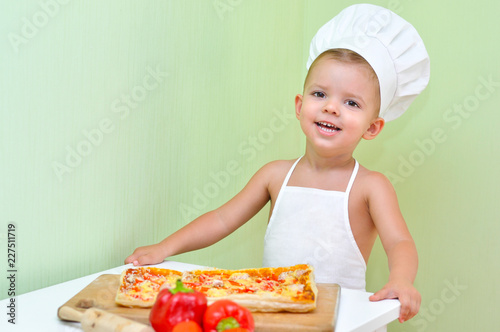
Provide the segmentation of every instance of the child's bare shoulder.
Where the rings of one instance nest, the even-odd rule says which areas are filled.
[[[282,183],[293,164],[297,160],[277,160],[269,162],[260,168],[256,175],[261,178],[264,178],[269,184]]]
[[[283,182],[288,172],[291,168],[296,160],[278,160],[270,162],[266,164],[257,172],[262,178],[266,185],[272,201],[276,199]]]
[[[356,178],[357,185],[367,194],[379,192],[385,190],[393,190],[392,184],[388,178],[382,173],[376,171],[370,170],[361,165],[360,165],[357,177]]]
[[[292,159],[294,160],[278,160],[272,161],[264,165],[264,166],[260,169],[266,172],[274,173],[273,174],[285,172],[285,175],[292,166],[296,159]]]

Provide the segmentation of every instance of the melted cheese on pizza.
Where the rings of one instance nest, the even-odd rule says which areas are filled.
[[[313,269],[307,265],[297,265],[292,267],[282,268],[269,268],[234,270],[224,270],[218,269],[188,271],[183,273],[173,270],[150,267],[131,268],[122,273],[121,283],[116,298],[116,303],[128,306],[141,306],[145,307],[152,306],[161,288],[173,288],[180,277],[185,286],[205,294],[210,299],[215,300],[221,298],[234,296],[239,299],[251,297],[257,299],[275,299],[280,302],[285,301],[295,303],[308,303],[306,309],[293,309],[293,311],[306,311],[314,309],[316,300],[317,289],[314,283]],[[284,308],[280,306],[275,310],[266,307],[266,311],[278,311]],[[260,307],[254,307],[257,311]]]
[[[175,286],[176,280],[180,279],[181,273],[177,271],[155,268],[138,268],[134,269],[130,268],[124,272],[119,291],[125,295],[130,299],[137,299],[146,302],[154,301],[162,285],[171,288]]]
[[[205,270],[193,271],[185,273],[182,280],[186,286],[206,294],[209,297],[222,297],[233,294],[245,293],[250,294],[266,294],[269,296],[277,296],[284,295],[295,298],[300,297],[304,294],[305,286],[303,283],[303,276],[307,273],[306,269],[285,270],[279,269],[265,268],[267,269],[253,269],[230,271],[232,270]],[[300,266],[305,268],[306,266]]]

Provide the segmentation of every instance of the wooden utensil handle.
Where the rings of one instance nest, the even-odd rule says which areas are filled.
[[[58,313],[58,317],[63,320],[81,322],[81,320],[83,316],[83,312],[77,310],[71,307],[67,306],[63,306],[59,308]]]
[[[90,308],[85,311],[81,320],[82,329],[87,332],[111,332],[115,331],[126,332],[155,332],[151,327],[129,319],[94,308]]]
[[[81,322],[82,329],[87,332],[112,332],[116,331],[125,332],[154,332],[154,330],[149,326],[99,309],[93,308],[88,309],[83,313],[77,310],[67,306],[62,306],[58,312],[59,317],[64,320]]]

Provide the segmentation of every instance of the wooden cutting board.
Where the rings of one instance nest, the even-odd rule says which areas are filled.
[[[307,313],[253,313],[255,324],[255,331],[330,331],[334,331],[340,295],[340,287],[336,284],[317,284],[318,292],[317,307],[314,311]],[[150,309],[138,308],[130,308],[119,306],[115,303],[115,296],[119,285],[120,275],[109,274],[105,274],[100,276],[63,305],[77,310],[82,312],[89,308],[97,308],[146,324],[150,324],[148,320]],[[58,309],[58,317],[62,320],[72,320],[66,316]]]

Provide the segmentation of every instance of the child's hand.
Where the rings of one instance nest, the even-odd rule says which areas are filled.
[[[161,263],[166,257],[163,252],[161,244],[155,244],[153,245],[145,246],[137,248],[130,256],[125,259],[125,264],[131,263],[135,266],[140,265],[144,265]]]
[[[421,295],[411,283],[404,280],[398,281],[390,281],[380,290],[369,297],[370,301],[377,301],[385,299],[399,299],[401,306],[399,320],[402,323],[415,316],[419,311],[421,300]]]

